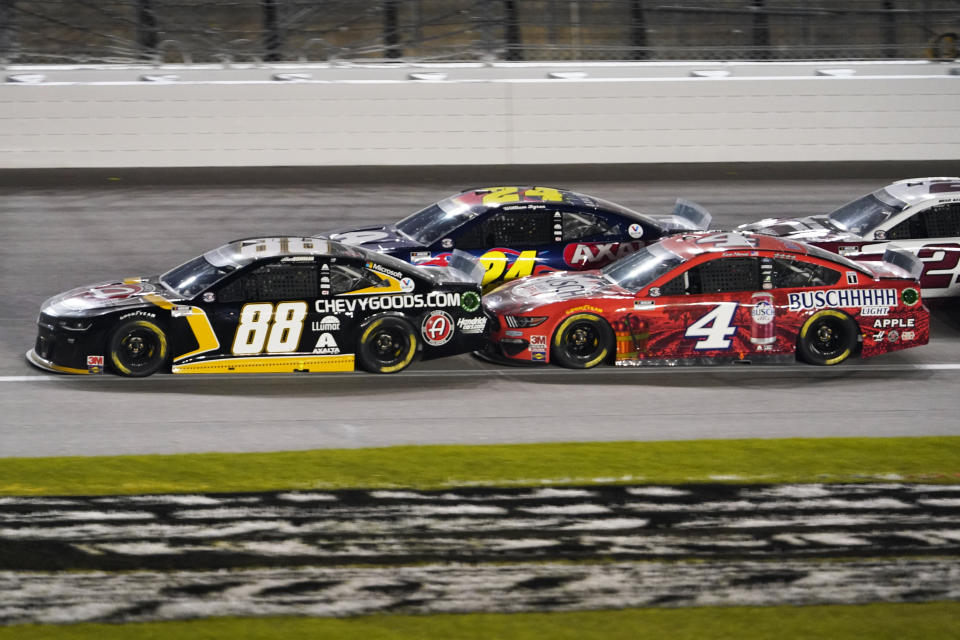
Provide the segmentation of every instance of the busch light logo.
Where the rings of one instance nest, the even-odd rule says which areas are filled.
[[[876,307],[893,307],[898,305],[898,289],[890,288],[886,289],[843,289],[807,291],[788,294],[789,311],[814,310],[829,307],[835,308]]]
[[[773,304],[766,300],[762,300],[753,307],[751,314],[753,321],[759,325],[766,325],[774,321],[775,315],[775,310]]]

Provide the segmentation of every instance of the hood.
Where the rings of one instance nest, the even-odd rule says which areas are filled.
[[[347,245],[356,246],[372,251],[382,253],[388,253],[401,252],[405,250],[423,248],[421,244],[406,237],[399,233],[395,226],[389,225],[337,230],[317,236],[324,237]]]
[[[579,301],[588,301],[600,297],[633,296],[628,292],[602,276],[600,271],[588,271],[586,272],[559,272],[523,278],[504,284],[483,297],[484,307],[494,313],[506,311],[521,313],[547,305],[557,303],[575,303]]]
[[[55,317],[70,316],[91,316],[122,309],[138,307],[151,304],[146,297],[152,294],[166,294],[167,290],[157,283],[158,278],[132,278],[119,281],[109,281],[77,288],[53,297],[43,303],[42,312]]]
[[[812,216],[801,218],[765,219],[757,222],[736,227],[738,231],[748,231],[786,238],[797,241],[818,243],[823,242],[856,242],[862,240],[860,237],[845,231],[830,222],[826,216]]]

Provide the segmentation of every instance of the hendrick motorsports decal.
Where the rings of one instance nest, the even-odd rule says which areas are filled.
[[[898,305],[898,290],[893,288],[886,289],[847,289],[807,291],[788,294],[789,311],[795,311],[817,309],[828,307],[839,308],[864,307],[890,307]]]

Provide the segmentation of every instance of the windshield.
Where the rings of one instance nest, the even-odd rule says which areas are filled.
[[[458,201],[457,196],[453,196],[417,212],[398,222],[396,226],[399,231],[414,240],[425,245],[429,245],[447,236],[455,229],[475,217],[480,213],[481,208]]]
[[[828,214],[828,219],[844,230],[862,236],[866,236],[876,227],[905,208],[908,204],[888,194],[884,188],[880,190],[849,203]]]
[[[677,266],[683,263],[683,259],[658,244],[654,244],[646,247],[603,268],[601,272],[616,284],[628,290],[637,291]]]
[[[163,274],[160,279],[162,284],[185,298],[192,298],[233,271],[235,267],[231,265],[219,267],[214,266],[203,256],[199,256]]]

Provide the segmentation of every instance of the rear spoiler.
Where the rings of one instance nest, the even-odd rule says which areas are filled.
[[[669,231],[687,231],[708,230],[713,216],[701,205],[684,199],[678,198],[670,216],[663,216],[655,218]]]
[[[486,270],[483,264],[475,257],[464,251],[455,249],[449,258],[445,267],[444,280],[451,282],[462,282],[480,285],[482,281]]]
[[[883,255],[882,261],[886,263],[899,268],[909,273],[910,277],[915,280],[918,280],[923,270],[923,262],[916,256],[912,253],[904,249],[890,245],[889,244]]]

